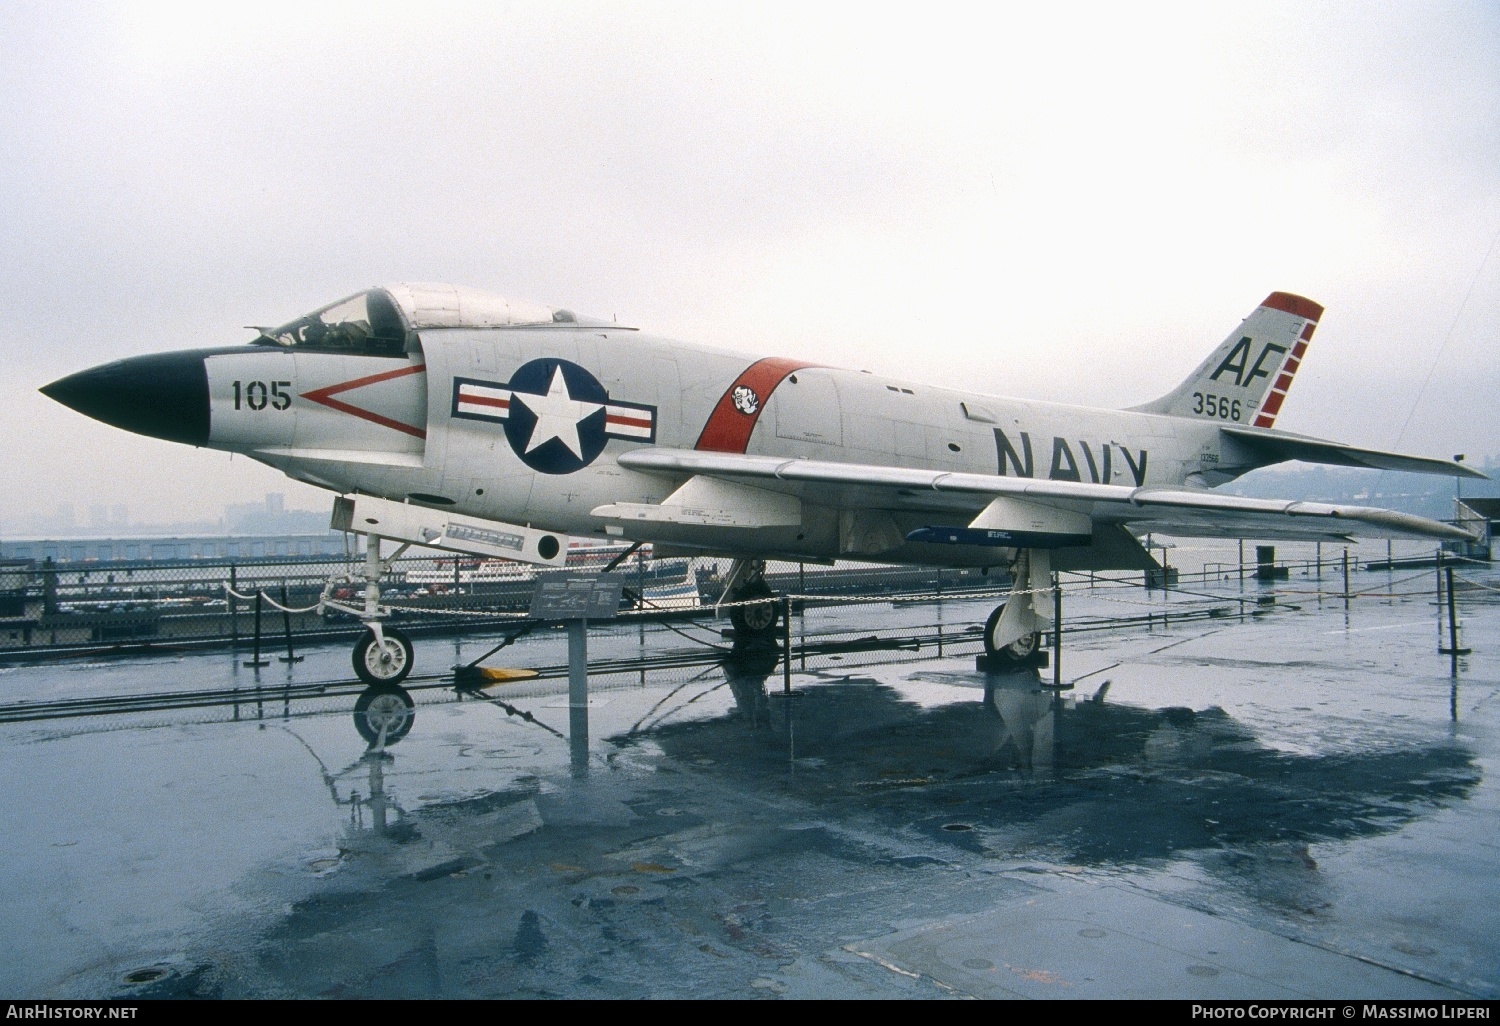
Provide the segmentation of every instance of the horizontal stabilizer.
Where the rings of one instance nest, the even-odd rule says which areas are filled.
[[[1251,451],[1263,465],[1290,460],[1321,464],[1438,475],[1488,479],[1487,475],[1454,461],[1367,449],[1280,431],[1226,426],[1220,428],[1223,434]]]

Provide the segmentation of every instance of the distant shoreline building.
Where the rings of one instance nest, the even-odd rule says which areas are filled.
[[[156,563],[171,561],[261,559],[342,556],[346,551],[344,534],[327,529],[328,513],[286,509],[283,493],[268,493],[263,502],[228,505],[225,517],[217,523],[183,523],[153,526],[129,524],[126,506],[118,505],[108,510],[102,503],[91,506],[88,527],[76,524],[71,505],[63,505],[51,522],[34,524],[31,530],[0,540],[0,560],[44,562],[49,559],[58,564],[103,563]]]

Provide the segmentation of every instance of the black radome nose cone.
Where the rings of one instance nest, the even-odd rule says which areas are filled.
[[[205,361],[202,353],[190,351],[136,357],[103,365],[67,376],[39,389],[44,395],[89,417],[135,433],[201,447],[208,442],[210,424],[209,395]]]

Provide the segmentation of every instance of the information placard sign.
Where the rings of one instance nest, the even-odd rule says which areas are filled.
[[[608,620],[617,615],[625,581],[622,574],[601,574],[563,571],[539,575],[533,592],[530,614],[532,618],[542,620]]]

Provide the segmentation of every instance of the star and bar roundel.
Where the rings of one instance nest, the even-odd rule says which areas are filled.
[[[610,399],[603,384],[582,366],[565,360],[541,357],[519,367],[507,383],[455,377],[451,413],[454,418],[500,423],[514,452],[528,467],[545,474],[569,474],[593,463],[611,438],[651,443],[656,439],[656,407]]]

